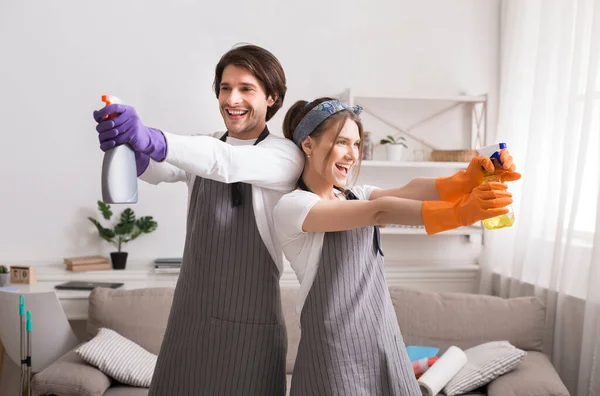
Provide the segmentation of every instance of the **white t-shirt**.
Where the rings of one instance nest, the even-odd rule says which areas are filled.
[[[186,136],[173,134],[163,131],[167,144],[167,157],[162,163],[151,160],[147,169],[139,178],[154,185],[164,182],[185,182],[188,186],[188,203],[192,191],[195,175],[225,183],[244,182],[252,185],[252,193],[254,214],[258,230],[265,245],[276,264],[281,274],[284,266],[284,258],[280,247],[275,241],[275,233],[272,215],[273,209],[282,195],[293,190],[304,166],[304,158],[300,149],[290,140],[270,133],[260,144],[253,146],[255,140],[240,140],[228,136],[225,144],[218,139],[223,134]]]
[[[279,242],[286,258],[290,263],[300,283],[300,287],[296,309],[300,313],[315,278],[321,256],[325,232],[303,232],[302,226],[306,217],[310,210],[320,199],[319,195],[303,190],[294,190],[281,198],[275,207],[273,214],[275,231]],[[361,200],[368,200],[372,192],[379,188],[372,186],[364,185],[351,187],[351,191]]]

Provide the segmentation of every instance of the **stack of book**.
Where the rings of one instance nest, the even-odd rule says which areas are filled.
[[[179,274],[181,265],[182,258],[157,258],[155,261],[155,273],[162,273]]]
[[[107,270],[111,270],[112,266],[109,259],[107,257],[99,256],[83,256],[79,257],[64,258],[64,263],[67,270],[77,272],[84,271]]]

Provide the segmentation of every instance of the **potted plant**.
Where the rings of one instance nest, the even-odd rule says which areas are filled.
[[[4,287],[9,285],[10,283],[10,275],[9,271],[7,267],[3,265],[0,265],[0,287]]]
[[[380,144],[386,145],[387,153],[387,159],[391,161],[400,161],[402,158],[404,149],[408,148],[406,144],[406,140],[404,137],[400,136],[396,138],[392,135],[388,135],[385,139],[381,139]]]
[[[136,219],[135,213],[131,208],[127,208],[121,213],[119,222],[113,228],[105,228],[102,224],[92,217],[87,217],[96,227],[100,237],[117,247],[117,251],[110,253],[113,269],[124,269],[126,264],[128,253],[122,251],[123,245],[137,238],[143,234],[148,234],[156,230],[158,224],[153,220],[152,216],[146,216]],[[98,209],[105,220],[110,220],[113,214],[110,205],[98,200]]]

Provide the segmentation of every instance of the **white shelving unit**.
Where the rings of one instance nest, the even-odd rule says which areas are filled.
[[[462,105],[470,107],[471,115],[471,129],[470,133],[471,149],[475,149],[486,144],[487,108],[487,94],[475,95],[439,96],[440,97],[424,96],[412,96],[414,97],[402,96],[396,97],[355,95],[352,89],[346,89],[343,93],[337,96],[343,101],[352,106],[356,105],[360,105],[366,113],[370,114],[385,124],[403,134],[412,138],[420,142],[431,149],[435,148],[433,145],[412,134],[412,129]],[[402,128],[376,114],[371,107],[372,101],[383,101],[428,101],[447,102],[452,103],[447,107],[432,114],[413,125],[407,128]]]

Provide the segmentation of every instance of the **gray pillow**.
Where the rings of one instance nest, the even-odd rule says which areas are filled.
[[[76,352],[82,359],[92,365],[97,367],[100,371],[124,384],[139,387],[149,387],[157,360],[157,356],[147,351],[137,344],[114,331],[106,328],[101,328],[96,337],[79,347]]]
[[[467,364],[444,386],[444,391],[447,396],[453,396],[463,394],[487,384],[502,375],[512,370],[524,359],[526,352],[513,346],[507,341],[493,341],[473,347],[464,351],[467,356]]]
[[[111,385],[111,379],[95,367],[88,364],[79,357],[75,352],[75,350],[71,350],[66,354],[40,372],[33,377],[32,386],[33,394],[38,395],[84,396],[102,396]]]

